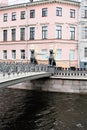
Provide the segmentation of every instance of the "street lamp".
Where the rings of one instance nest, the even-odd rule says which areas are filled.
[[[56,64],[53,54],[54,54],[53,49],[53,45],[50,45],[49,56],[49,60],[48,58],[49,62],[49,65],[52,66],[56,66]]]

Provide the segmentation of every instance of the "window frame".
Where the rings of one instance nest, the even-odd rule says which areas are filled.
[[[75,27],[70,27],[70,40],[75,40]]]
[[[56,38],[58,39],[62,39],[62,26],[60,25],[56,25]]]
[[[7,58],[7,50],[3,50],[3,59],[6,60]]]
[[[48,39],[48,27],[49,26],[46,25],[42,26],[42,39]]]
[[[20,28],[20,40],[26,41],[25,40],[25,28]]]
[[[69,60],[71,61],[75,60],[75,50],[71,49],[69,53]]]
[[[12,12],[12,21],[15,21],[16,19],[16,12]]]
[[[42,8],[42,17],[47,17],[48,13],[48,8]]]
[[[70,9],[70,18],[75,18],[75,9]]]
[[[16,29],[14,28],[12,29],[11,30],[11,37],[12,35],[11,39],[12,37],[12,41],[16,41]]]
[[[83,29],[85,29],[85,39],[87,39],[87,26]]]
[[[42,56],[41,57],[42,60],[47,60],[47,49],[42,49],[41,52]]]
[[[56,60],[61,60],[62,58],[62,49],[57,49],[56,52]]]
[[[84,18],[87,18],[87,6],[85,6],[84,14]]]
[[[26,15],[25,11],[21,11],[20,13],[20,17],[21,21],[23,19],[25,19],[25,15]]]
[[[6,42],[7,40],[7,33],[8,31],[7,30],[3,30],[3,41]]]
[[[12,59],[16,59],[16,50],[12,50],[11,53]]]
[[[30,11],[30,18],[35,18],[35,10],[33,9],[31,10]]]
[[[84,57],[87,58],[87,47],[85,47],[84,50]]]
[[[30,40],[34,40],[35,38],[35,27],[30,27]]]
[[[62,8],[60,7],[56,7],[56,16],[62,16]]]
[[[25,59],[25,50],[23,49],[21,50],[20,51],[21,55],[20,59],[21,57],[21,60]]]
[[[4,13],[3,16],[3,21],[6,22],[7,22],[8,18],[8,14],[6,13]]]

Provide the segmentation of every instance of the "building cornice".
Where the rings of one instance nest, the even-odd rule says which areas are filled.
[[[18,4],[13,5],[5,6],[0,7],[0,11],[3,10],[5,10],[17,8],[21,8],[30,6],[34,6],[48,4],[57,3],[61,4],[65,4],[77,6],[80,6],[80,2],[73,1],[67,0],[41,0],[43,1],[30,2],[26,3]]]

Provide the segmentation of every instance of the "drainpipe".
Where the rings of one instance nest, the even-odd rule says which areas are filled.
[[[78,48],[78,68],[80,68],[80,53],[82,53],[80,52],[80,40],[81,40],[81,5],[80,6],[78,10],[78,14],[80,15],[78,16],[78,46],[77,47]],[[81,3],[80,3],[81,4]]]
[[[27,63],[28,61],[28,15],[27,4],[25,4],[26,12],[25,10],[26,14],[26,16],[25,14],[26,18],[25,29],[25,59]]]

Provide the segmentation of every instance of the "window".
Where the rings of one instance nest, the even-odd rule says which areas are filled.
[[[3,50],[3,59],[7,59],[7,50]]]
[[[16,50],[12,50],[12,59],[16,59]]]
[[[25,28],[21,28],[20,31],[20,40],[25,40]]]
[[[35,18],[35,10],[30,10],[30,18]]]
[[[81,29],[81,38],[83,39],[87,39],[87,26],[83,27]]]
[[[74,60],[75,54],[75,50],[70,50],[69,59],[70,60]]]
[[[75,10],[74,9],[70,9],[70,18],[75,18]]]
[[[87,47],[85,48],[84,49],[84,57],[87,57]]]
[[[87,27],[85,27],[85,39],[87,39]]]
[[[62,26],[58,26],[57,24],[56,29],[56,38],[61,39],[62,37]]]
[[[6,12],[3,17],[3,21],[6,22],[8,17],[8,14]]]
[[[15,41],[16,39],[16,29],[12,29],[11,32],[12,30],[12,41]]]
[[[56,54],[56,59],[59,60],[62,58],[62,50],[61,49],[57,49]]]
[[[75,40],[75,27],[70,27],[70,38],[71,40]]]
[[[47,60],[47,49],[42,49],[41,52],[42,56],[42,60]]]
[[[3,41],[7,41],[7,30],[3,30]]]
[[[13,12],[12,15],[12,21],[16,20],[16,12]]]
[[[25,19],[25,11],[21,11],[20,18],[21,19]]]
[[[42,39],[47,39],[48,35],[47,37],[48,29],[47,31],[47,26],[42,26]]]
[[[84,17],[87,18],[87,6],[85,6],[85,11],[84,9],[85,13],[84,11]]]
[[[84,65],[84,69],[85,67],[87,70],[87,63],[85,61]]]
[[[21,50],[21,59],[25,59],[25,50]]]
[[[48,13],[47,8],[43,8],[42,11],[42,17],[46,17],[47,15],[47,11]]]
[[[30,40],[34,40],[35,38],[35,27],[30,27]]]
[[[56,7],[56,16],[62,16],[62,8],[60,7]]]

